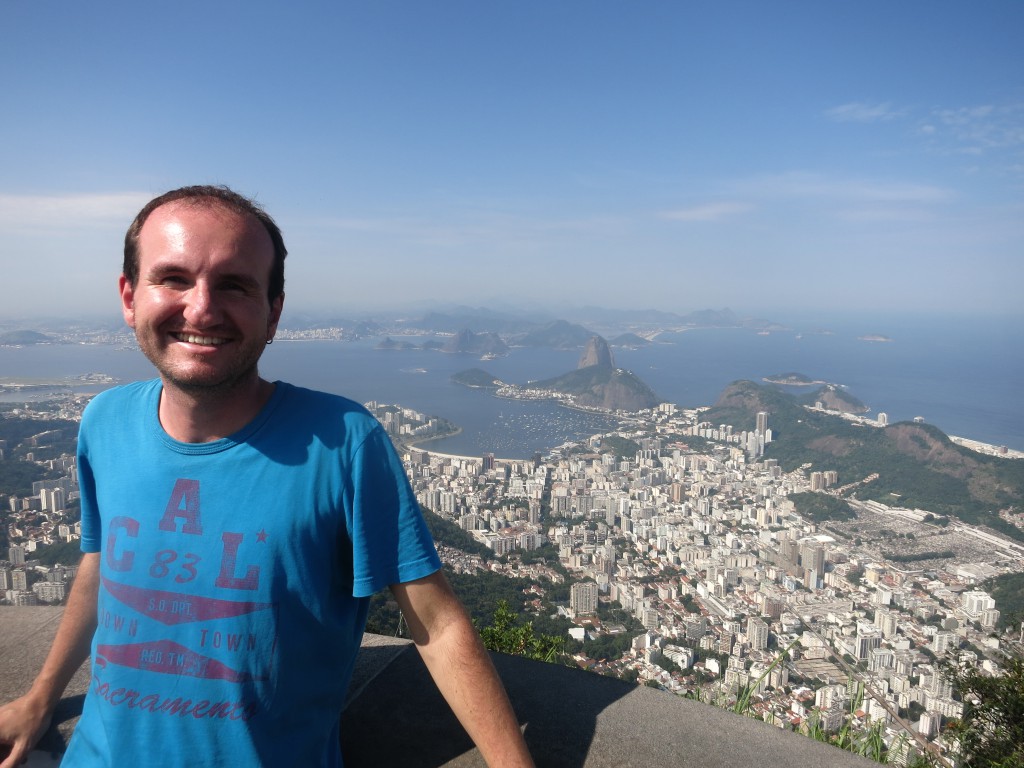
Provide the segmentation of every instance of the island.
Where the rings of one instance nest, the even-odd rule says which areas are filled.
[[[762,380],[767,383],[783,386],[811,386],[828,384],[828,382],[821,380],[815,380],[801,373],[791,372],[787,372],[764,377]]]
[[[472,368],[453,374],[451,378],[453,382],[470,388],[491,389],[497,389],[504,386],[504,382],[485,371],[479,368]]]

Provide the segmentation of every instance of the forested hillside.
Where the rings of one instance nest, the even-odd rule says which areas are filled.
[[[901,422],[882,429],[852,422],[842,418],[803,408],[794,398],[774,388],[761,386],[745,380],[730,385],[704,417],[708,422],[731,424],[736,430],[753,430],[759,410],[768,412],[773,441],[766,447],[765,456],[776,459],[787,472],[809,463],[812,470],[836,470],[841,486],[876,475],[875,479],[852,490],[857,498],[877,500],[892,505],[924,509],[942,515],[952,515],[969,523],[985,525],[1022,541],[1024,532],[997,517],[999,509],[1024,506],[1024,461],[983,455],[952,443],[940,429],[927,424]]]

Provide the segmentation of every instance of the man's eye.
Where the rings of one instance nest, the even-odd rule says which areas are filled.
[[[186,282],[184,278],[180,276],[174,275],[170,275],[162,278],[161,282],[165,285],[172,286],[180,286],[185,284]]]

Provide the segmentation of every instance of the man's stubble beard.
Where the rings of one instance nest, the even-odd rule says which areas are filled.
[[[236,360],[245,366],[238,370],[228,369],[222,376],[208,380],[199,375],[191,376],[183,374],[179,366],[171,364],[167,361],[166,347],[162,350],[156,345],[150,345],[136,329],[136,339],[142,352],[157,370],[164,384],[196,399],[206,396],[221,398],[236,391],[241,391],[248,385],[259,380],[258,363],[262,355],[265,344],[240,349]]]

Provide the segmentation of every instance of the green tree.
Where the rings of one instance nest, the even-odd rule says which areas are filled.
[[[530,659],[547,662],[555,662],[564,655],[564,639],[560,637],[535,633],[532,622],[519,623],[518,617],[511,611],[507,602],[500,600],[493,614],[491,624],[479,630],[486,649],[506,654],[522,656]]]
[[[1003,674],[997,677],[988,677],[975,668],[958,669],[951,673],[954,684],[963,696],[965,707],[964,718],[950,727],[960,740],[961,765],[967,768],[1024,768],[1024,658],[1015,655],[1006,662]]]

